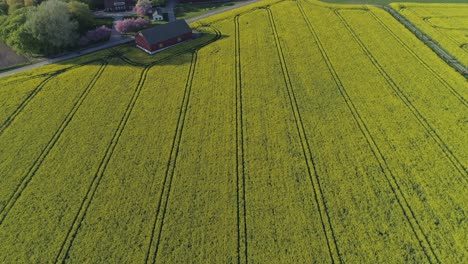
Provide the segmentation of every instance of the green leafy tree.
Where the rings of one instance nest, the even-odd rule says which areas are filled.
[[[6,4],[7,2],[8,6],[11,6],[18,3],[21,4],[25,5],[24,4],[24,1],[22,0],[6,0]]]
[[[24,8],[24,4],[19,2],[14,2],[14,3],[10,5],[9,3],[8,14],[12,14],[16,11],[20,9]]]
[[[150,1],[148,0],[138,0],[138,1],[134,9],[135,12],[139,15],[144,16],[149,14],[149,13],[152,9],[152,5]]]
[[[69,12],[67,3],[56,0],[49,0],[41,3],[38,7],[34,7],[30,13],[25,25],[27,30],[31,32],[32,36],[40,42],[44,44],[42,47],[42,52],[47,53],[51,53],[59,51],[71,46],[74,46],[78,38],[78,23],[73,20]]]
[[[9,8],[7,3],[4,1],[0,1],[0,16],[5,15],[9,14],[8,13],[8,8]]]
[[[36,0],[24,0],[24,5],[27,6],[34,6],[39,4],[40,3]]]
[[[12,48],[18,52],[23,54],[30,53],[39,53],[42,48],[42,44],[34,38],[30,32],[26,28],[25,24],[27,20],[29,10],[27,8],[23,8],[15,11],[10,15],[5,18],[7,19],[0,20],[0,38],[4,43]]]
[[[165,4],[165,0],[151,0],[152,5],[155,6],[164,6]]]
[[[90,10],[88,5],[82,2],[74,1],[72,1],[68,3],[68,10],[70,14],[72,19],[78,22],[78,29],[80,33],[84,33],[92,27],[94,23],[93,22],[94,20],[93,15]]]
[[[89,5],[92,10],[100,9],[104,9],[104,0],[89,0]]]

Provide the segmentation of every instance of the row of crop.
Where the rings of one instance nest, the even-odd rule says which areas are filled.
[[[34,90],[48,77],[46,76],[40,76],[42,77],[35,78],[28,80],[22,81],[19,86],[17,83],[5,84],[1,85],[0,92],[0,106],[1,104],[0,113],[0,127],[3,127],[4,125],[14,112],[31,93]]]
[[[315,176],[313,166],[304,151],[308,151],[301,140],[298,128],[300,120],[295,118],[291,91],[287,86],[287,79],[281,55],[268,13],[264,10],[258,10],[240,17],[241,80],[243,95],[244,140],[245,190],[248,262],[266,262],[271,259],[275,259],[279,262],[289,262],[293,260],[304,263],[313,258],[318,262],[330,262],[330,254],[326,234],[329,224],[323,224],[322,219],[323,208],[322,199],[315,197],[312,180]]]
[[[463,88],[463,78],[456,72],[455,72],[444,63],[435,55],[429,47],[425,47],[419,46],[419,49],[413,49],[408,45],[415,41],[415,36],[402,25],[393,23],[393,18],[382,14],[382,10],[373,8],[369,14],[373,17],[376,22],[383,28],[379,28],[389,34],[384,34],[388,40],[396,44],[395,49],[404,49],[401,54],[405,54],[406,57],[410,55],[414,58],[407,60],[411,62],[413,59],[417,60],[421,66],[425,68],[428,72],[425,72],[418,68],[419,73],[423,73],[425,77],[430,73],[429,79],[434,80],[431,83],[432,86],[437,85],[441,85],[456,97],[462,104],[466,105],[468,94],[467,90]],[[411,70],[413,67],[405,67],[406,70]],[[419,74],[414,76],[419,76]]]
[[[43,71],[43,70],[33,73],[13,75],[12,77],[7,78],[6,82],[1,81],[2,87],[0,94],[2,97],[2,107],[1,111],[4,116],[0,116],[0,135],[9,127],[14,120],[36,96],[52,79],[57,78],[62,74],[68,71],[88,65],[93,64],[101,64],[109,58],[109,56],[101,58],[98,57],[91,60],[86,60],[84,63],[82,59],[75,60],[71,65],[66,64],[47,67],[49,71]]]
[[[235,78],[235,87],[236,101],[235,99],[236,125],[236,206],[237,211],[236,215],[237,221],[237,259],[238,263],[247,263],[248,261],[247,221],[246,212],[246,190],[245,186],[246,182],[245,173],[244,125],[243,110],[243,99],[242,76],[240,25],[240,15],[236,15],[234,18],[234,28],[235,40],[234,47],[235,55],[234,53],[235,62],[234,66]]]
[[[289,7],[272,7],[273,13],[277,12],[278,30],[287,48],[286,61],[295,74],[291,74],[293,86],[303,88],[298,90],[298,103],[304,117],[305,132],[310,135],[310,145],[315,154],[317,174],[321,181],[337,243],[340,260],[350,262],[366,259],[377,261],[391,257],[403,258],[406,250],[400,247],[402,242],[418,248],[418,241],[413,234],[404,214],[396,203],[388,204],[388,200],[395,200],[395,194],[385,175],[387,169],[369,132],[364,119],[352,99],[345,83],[350,77],[355,78],[351,72],[356,70],[346,57],[355,55],[356,50],[350,48],[347,53],[341,53],[340,48],[343,33],[339,21],[334,20],[333,11],[320,8],[296,7],[294,3],[288,3]],[[347,65],[349,71],[344,75],[336,70],[336,62],[331,59],[335,56],[341,56],[340,67]],[[422,250],[416,250],[413,257],[419,259],[424,257]],[[287,14],[283,10],[293,10],[294,19],[288,18]],[[306,49],[301,49],[301,43],[315,43]],[[390,224],[387,218],[388,214],[394,216]],[[368,65],[360,64],[364,72]],[[363,79],[370,78],[364,74]]]
[[[359,112],[373,140],[387,167],[387,175],[399,201],[419,239],[424,242],[423,247],[430,260],[435,261],[439,258],[456,260],[462,257],[461,250],[460,238],[445,237],[448,232],[437,231],[443,229],[452,233],[458,233],[465,228],[457,222],[459,218],[443,216],[448,207],[458,212],[463,200],[463,195],[444,193],[443,189],[461,189],[465,188],[462,176],[444,155],[435,142],[426,140],[429,136],[418,121],[417,117],[411,115],[411,110],[401,97],[393,91],[386,77],[375,65],[375,61],[363,50],[358,41],[340,18],[331,14],[328,23],[341,25],[328,31],[322,30],[321,34],[330,37],[322,37],[325,47],[335,47],[334,52],[328,53],[338,75],[351,75],[341,79],[353,104]],[[453,223],[441,226],[442,218]],[[441,98],[427,97],[424,100],[441,100]],[[340,46],[335,46],[336,39],[340,39]],[[458,254],[444,254],[449,251],[454,251]],[[356,68],[349,65],[360,65]],[[412,83],[413,87],[420,84]],[[368,41],[375,41],[375,37]],[[378,61],[385,61],[383,57]],[[348,56],[339,56],[346,53]],[[312,21],[315,16],[310,16]]]
[[[29,167],[28,171],[23,175],[18,183],[16,188],[6,202],[4,207],[0,211],[0,224],[4,219],[15,204],[21,195],[24,190],[32,179],[44,160],[60,138],[63,132],[67,127],[72,120],[75,114],[87,96],[94,86],[94,85],[99,78],[105,68],[105,64],[103,64],[88,83],[86,84],[84,89],[81,94],[77,97],[77,101],[73,102],[70,110],[65,117],[53,134],[51,138],[40,152],[40,155],[36,158],[32,164],[22,164],[26,167]],[[82,81],[86,81],[86,79],[82,79]]]
[[[85,195],[81,204],[77,209],[78,210],[69,230],[63,240],[63,242],[59,250],[56,260],[60,262],[68,257],[69,249],[74,240],[76,234],[81,225],[81,223],[85,216],[88,208],[92,200],[107,167],[107,165],[113,154],[118,142],[132,111],[145,80],[141,79],[138,83],[137,88],[123,117],[122,118],[102,160],[101,161],[96,173],[91,182],[89,188],[83,190]],[[219,38],[218,32],[213,39],[212,34],[205,34],[204,37],[192,42],[189,48],[195,49]],[[28,182],[39,168],[45,158],[52,148],[51,146],[55,145],[55,139],[53,144],[47,144],[47,151],[42,153],[31,168],[34,174],[32,176],[28,174],[31,177],[26,177]],[[165,53],[166,57],[156,56],[158,60],[153,60],[153,63],[148,65],[149,66],[154,65],[154,63],[162,64],[175,62],[179,64],[181,60],[162,61],[165,59],[179,55],[184,51],[179,49],[177,53]],[[19,189],[21,193],[25,189],[25,185],[21,185]],[[148,73],[146,69],[142,76],[146,77]],[[120,56],[112,52],[111,56]],[[125,57],[123,61],[128,61]],[[162,78],[162,74],[157,77]],[[51,252],[41,252],[46,254]],[[130,86],[133,86],[130,81]],[[54,135],[53,139],[57,138]],[[40,258],[44,256],[37,256]],[[63,132],[62,130],[59,134]],[[120,63],[115,64],[119,65]]]
[[[106,148],[104,155],[101,160],[94,176],[88,188],[77,213],[63,242],[60,248],[60,250],[56,258],[56,262],[64,262],[68,256],[69,250],[72,245],[77,233],[81,226],[82,222],[86,215],[89,207],[104,176],[104,174],[116,148],[122,134],[131,115],[135,105],[141,93],[142,88],[145,83],[151,65],[147,65],[140,74],[138,81],[135,83],[136,85],[135,91],[132,93],[131,98],[121,118],[109,144]]]
[[[162,233],[166,219],[166,213],[168,208],[169,200],[173,191],[172,185],[177,164],[180,160],[178,158],[181,145],[182,136],[187,132],[184,130],[187,117],[187,113],[192,93],[192,86],[194,79],[194,75],[198,65],[198,51],[195,51],[192,55],[190,66],[186,79],[183,98],[180,108],[176,126],[167,165],[165,171],[159,198],[155,201],[157,205],[157,210],[155,210],[154,219],[152,225],[150,237],[150,241],[145,259],[145,263],[154,263],[161,248],[160,246],[162,238]]]
[[[235,99],[233,66],[234,62],[233,37],[222,39],[198,52],[197,63],[192,82],[192,93],[186,119],[184,131],[180,142],[179,157],[174,172],[171,191],[167,203],[165,214],[160,216],[159,244],[155,258],[156,263],[187,262],[210,262],[217,263],[230,262],[236,259],[237,235],[236,213],[235,142],[236,131],[234,117],[234,105]],[[227,29],[221,25],[220,29],[224,35],[235,36],[232,28]]]
[[[16,143],[18,154],[26,136],[37,135],[46,128],[64,133],[41,163],[30,185],[0,228],[1,248],[0,260],[7,262],[33,260],[40,262],[56,260],[133,262],[139,259],[148,262],[201,261],[224,262],[237,261],[300,260],[334,261],[383,260],[399,257],[401,261],[423,261],[423,254],[408,224],[407,206],[424,220],[423,229],[427,228],[432,208],[440,217],[444,206],[459,214],[464,185],[454,186],[458,178],[440,179],[443,172],[454,173],[447,160],[428,143],[401,97],[394,97],[385,78],[339,18],[332,11],[321,8],[297,9],[294,3],[289,2],[272,7],[274,19],[262,10],[238,17],[237,24],[224,20],[217,25],[229,36],[199,51],[196,67],[188,54],[166,61],[146,72],[125,65],[109,66],[79,110],[57,111],[57,106],[71,106],[92,76],[63,84],[55,83],[62,97],[71,82],[82,86],[65,104],[44,90],[18,116],[14,124],[2,137],[24,125],[23,114],[36,121]],[[43,117],[52,114],[68,121],[71,112],[76,116],[66,130]],[[442,206],[436,205],[434,197],[442,188],[458,190],[456,195],[440,194],[448,199]],[[439,231],[429,237],[443,248],[452,242]],[[436,220],[448,234],[464,230],[462,224],[449,231],[444,221],[457,221],[456,217]],[[44,147],[51,134],[45,133],[44,140],[30,139],[31,146]],[[400,211],[407,192],[421,197],[411,197]],[[28,108],[45,109],[44,113],[38,112],[28,115]],[[419,198],[423,201],[414,211],[414,201]],[[22,166],[7,164],[12,171]],[[43,156],[38,153],[29,153],[30,158]],[[418,159],[418,154],[427,150],[427,155]],[[405,179],[406,171],[416,179]],[[449,250],[459,250],[459,242]],[[426,179],[430,174],[437,179]]]
[[[49,79],[48,83],[43,82],[41,94],[37,90],[37,95],[34,100],[30,99],[31,95],[27,97],[29,104],[21,103],[24,107],[14,110],[15,122],[0,134],[1,157],[0,164],[2,189],[0,193],[0,224],[6,215],[5,207],[12,202],[14,203],[17,198],[15,194],[19,189],[24,179],[28,178],[30,169],[44,150],[44,146],[46,146],[66,118],[67,114],[81,94],[97,69],[90,67],[79,68],[63,74],[58,78]],[[56,89],[56,87],[62,87],[62,89]],[[12,119],[10,114],[9,118]]]
[[[153,262],[157,256],[163,259],[171,258],[166,254],[167,232],[171,232],[174,219],[171,216],[172,210],[181,208],[168,205],[172,199],[179,199],[181,194],[188,198],[187,191],[201,191],[191,188],[182,192],[172,193],[181,179],[185,182],[191,179],[188,174],[178,175],[176,168],[194,160],[179,159],[178,156],[187,155],[182,148],[186,144],[181,144],[182,136],[186,137],[197,136],[184,128],[185,120],[189,118],[188,111],[191,100],[192,81],[199,64],[192,61],[185,89],[183,85],[185,80],[179,77],[186,74],[189,67],[180,67],[189,63],[187,54],[165,62],[149,74],[141,98],[115,151],[115,158],[111,159],[109,165],[104,173],[102,182],[87,215],[83,220],[82,226],[67,255],[73,260],[98,259],[132,260],[139,259],[146,262]],[[118,212],[126,211],[141,210],[138,215],[118,214],[109,214],[109,207],[118,206]],[[135,159],[147,161],[131,163],[124,161],[130,156],[126,149],[134,151]],[[114,235],[129,238],[121,244],[115,245]],[[119,248],[119,253],[106,251],[108,243]],[[144,166],[145,170],[149,164],[154,170],[144,173],[137,167]],[[135,132],[143,138],[135,145]],[[134,246],[138,243],[144,245],[136,253]],[[136,173],[140,176],[136,182],[133,177],[126,177]],[[118,224],[129,221],[136,224],[123,226]],[[122,177],[131,182],[127,185],[122,185]],[[209,89],[196,89],[200,92],[207,93]],[[153,164],[154,157],[158,157],[158,164]],[[100,240],[95,240],[96,233],[100,235]],[[171,243],[175,236],[169,234]],[[108,200],[114,200],[115,204],[109,204]],[[189,154],[199,154],[190,150]],[[134,239],[136,243],[127,243]],[[163,66],[167,63],[176,65]],[[175,118],[167,119],[168,115]],[[212,108],[206,108],[210,113]],[[154,120],[148,123],[148,118]],[[179,234],[181,240],[185,237]],[[89,253],[83,255],[83,250]],[[165,76],[168,71],[171,75]],[[179,254],[178,259],[184,256]],[[194,114],[199,113],[198,108]],[[155,101],[161,102],[155,105]],[[192,249],[204,249],[198,247]],[[224,257],[221,253],[218,257]],[[120,188],[126,190],[121,192]],[[99,223],[94,221],[100,219]],[[159,173],[153,171],[157,169]],[[119,225],[111,228],[115,224]]]
[[[464,46],[466,43],[466,29],[462,28],[457,30],[440,28],[436,26],[426,19],[434,16],[441,15],[453,16],[462,15],[466,15],[467,5],[458,5],[458,8],[450,8],[442,6],[433,6],[429,5],[425,6],[419,5],[394,3],[396,4],[390,5],[420,29],[422,30],[437,42],[445,49],[449,51],[454,56],[464,65],[468,65],[468,51]]]
[[[269,7],[265,9],[268,11],[271,29],[275,38],[276,49],[278,53],[279,60],[281,65],[284,82],[287,91],[292,112],[294,116],[297,131],[300,141],[304,157],[304,161],[307,165],[307,169],[318,210],[320,217],[330,256],[332,262],[338,261],[342,262],[343,261],[337,244],[336,237],[333,227],[331,224],[329,210],[323,193],[323,189],[319,175],[317,173],[316,162],[314,156],[315,150],[311,150],[308,134],[305,130],[302,114],[299,108],[298,101],[295,90],[298,88],[293,85],[288,65],[286,62],[286,56],[283,50],[284,43],[281,43],[275,20],[276,17]]]
[[[426,221],[424,228],[426,235],[433,245],[438,245],[438,252],[454,251],[463,252],[463,246],[458,242],[446,244],[438,242],[447,240],[443,236],[448,233],[457,233],[466,228],[459,224],[457,218],[444,216],[444,212],[449,208],[457,209],[466,202],[463,194],[447,194],[443,192],[445,188],[462,190],[466,188],[466,164],[464,164],[468,154],[463,146],[463,140],[466,136],[465,128],[459,125],[459,121],[464,119],[464,113],[466,109],[466,100],[461,100],[457,97],[440,90],[440,86],[424,68],[416,68],[417,62],[409,58],[403,57],[404,51],[399,44],[387,45],[392,42],[385,37],[385,31],[381,28],[372,26],[373,19],[370,15],[354,12],[345,12],[343,15],[355,29],[348,27],[358,43],[388,83],[387,87],[391,88],[398,99],[406,105],[415,118],[412,124],[419,125],[420,129],[426,130],[426,134],[419,144],[423,146],[423,140],[432,145],[433,153],[439,156],[444,153],[447,158],[445,163],[451,162],[453,167],[437,171],[433,167],[426,172],[433,175],[435,182],[431,184],[423,181],[428,174],[421,175],[421,180],[411,183],[421,201],[421,205],[426,209],[421,210],[417,219],[425,219],[421,216],[431,213],[439,220],[448,224],[443,226]],[[461,261],[461,254],[449,255],[437,253],[452,261]],[[364,30],[369,30],[375,35],[377,31],[383,37],[376,39],[372,37]],[[408,72],[415,72],[410,76],[426,75],[408,80]],[[458,77],[459,87],[463,87],[464,80]],[[412,69],[407,72],[400,72],[401,67]],[[424,152],[428,156],[424,158],[433,164],[429,158],[431,154]],[[364,31],[358,37],[354,31]],[[423,184],[427,184],[427,188],[421,187]],[[434,228],[438,228],[436,232],[431,232]],[[440,147],[439,152],[433,147]],[[445,177],[449,171],[450,177]],[[413,208],[418,203],[413,202]],[[343,19],[344,24],[349,23]],[[397,53],[399,59],[395,60]],[[366,41],[364,46],[362,39]],[[443,202],[444,206],[440,207]]]
[[[53,260],[58,252],[63,241],[82,203],[83,197],[91,183],[106,149],[135,89],[140,69],[127,66],[118,60],[112,60],[100,77],[74,116],[72,121],[63,132],[60,138],[39,167],[29,184],[0,226],[0,236],[2,240],[0,252],[9,252],[1,255],[1,261],[6,262],[26,261],[47,262]],[[29,137],[33,140],[43,136],[40,131],[54,126],[48,123],[57,119],[52,117],[61,115],[65,116],[68,111],[62,111],[60,107],[67,106],[70,101],[74,102],[82,90],[74,89],[74,84],[80,83],[84,76],[92,76],[93,72],[87,73],[94,66],[87,66],[77,70],[74,80],[68,81],[64,78],[57,79],[61,84],[55,85],[51,95],[41,92],[30,104],[33,113],[39,113],[38,109],[44,110],[50,108],[55,110],[46,117],[51,120],[44,123],[41,119],[28,118],[28,126],[35,127],[38,131],[22,131],[16,139],[8,142],[8,146],[13,146],[13,141],[24,147],[25,141],[24,137]],[[22,166],[17,165],[9,167],[14,172]],[[41,101],[44,105],[32,106]],[[15,122],[15,128],[19,121],[19,117]],[[58,95],[63,94],[63,96],[53,96],[55,92]],[[51,138],[45,132],[44,137]],[[11,154],[7,157],[15,158]],[[38,153],[33,157],[39,157]],[[40,100],[40,96],[45,98]]]
[[[453,86],[446,85],[444,90],[439,88],[446,83],[440,81],[435,74],[420,64],[420,60],[415,59],[411,53],[388,33],[384,27],[377,23],[371,13],[343,12],[345,13],[336,12],[341,16],[356,40],[369,58],[385,78],[395,93],[412,112],[420,124],[453,163],[463,178],[467,176],[466,168],[468,157],[468,152],[463,146],[462,140],[466,135],[465,129],[458,123],[465,118],[464,112],[468,106],[467,99],[468,91],[462,88],[466,83],[461,76],[455,75],[453,80],[458,84]],[[370,36],[370,32],[383,36],[376,40]],[[408,81],[407,75],[413,76],[412,80]],[[436,98],[439,100],[427,100],[427,98]],[[362,25],[369,25],[364,29]],[[403,73],[400,68],[406,69]],[[382,45],[385,43],[393,45]]]
[[[187,67],[183,66],[186,62],[187,56],[183,56],[177,59],[167,61],[163,64],[148,70],[144,83],[140,83],[141,93],[124,130],[119,130],[121,134],[105,170],[101,172],[99,188],[90,191],[95,193],[91,203],[87,203],[86,217],[82,216],[79,228],[71,232],[76,236],[64,246],[65,250],[59,257],[81,262],[86,261],[115,261],[132,262],[138,260],[144,261],[149,240],[152,220],[157,204],[156,199],[159,195],[164,171],[167,167],[167,162],[183,91],[180,87],[185,81],[179,74],[186,74]],[[134,80],[127,86],[134,87],[138,80]],[[166,76],[167,71],[174,74]],[[137,246],[144,243],[145,247]]]

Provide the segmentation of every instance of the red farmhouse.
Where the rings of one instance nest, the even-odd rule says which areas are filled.
[[[139,31],[135,38],[135,42],[139,48],[150,54],[153,54],[157,51],[166,48],[170,46],[192,38],[192,31],[188,24],[187,24],[185,20],[178,20],[162,25],[146,29]]]
[[[134,5],[134,1],[132,0],[104,0],[105,11],[124,11],[133,9]]]

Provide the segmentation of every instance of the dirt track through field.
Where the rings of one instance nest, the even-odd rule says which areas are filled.
[[[246,207],[245,175],[244,139],[243,111],[242,88],[242,71],[241,58],[240,31],[239,20],[240,14],[234,17],[235,33],[235,65],[236,87],[236,185],[237,207],[237,244],[238,263],[248,263],[248,249],[247,230]]]
[[[317,44],[321,51],[323,58],[326,62],[329,68],[330,72],[333,76],[342,96],[353,115],[354,118],[372,150],[375,157],[379,163],[382,171],[386,177],[389,184],[396,197],[399,204],[412,228],[414,233],[418,238],[429,262],[432,262],[432,259],[439,260],[433,251],[431,244],[428,241],[426,236],[417,220],[413,211],[407,201],[402,190],[401,189],[382,152],[376,143],[366,124],[356,108],[342,83],[331,62],[324,47],[323,47],[319,38],[312,25],[305,14],[303,10],[302,4],[298,2],[298,5],[304,18],[308,25],[310,31],[313,35]]]
[[[266,11],[268,12],[271,28],[275,37],[275,43],[283,74],[283,76],[289,99],[292,111],[295,119],[296,127],[300,140],[307,168],[315,199],[319,207],[319,211],[323,229],[325,235],[330,256],[332,262],[338,262],[343,263],[343,262],[336,239],[334,230],[330,220],[330,216],[328,210],[319,177],[317,174],[316,166],[304,126],[297,102],[297,101],[293,86],[290,78],[288,69],[283,52],[276,27],[275,21],[271,10],[267,6]]]
[[[23,176],[20,183],[14,193],[12,193],[5,206],[0,212],[0,225],[8,214],[8,213],[14,205],[21,194],[33,177],[52,148],[53,148],[63,132],[67,127],[72,120],[75,114],[103,72],[106,66],[107,66],[107,62],[102,62],[102,64],[98,71],[94,76],[81,95],[78,99],[73,107],[63,121],[51,139],[43,150],[40,155],[35,161],[30,168],[26,175]]]

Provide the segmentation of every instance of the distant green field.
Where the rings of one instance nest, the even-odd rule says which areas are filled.
[[[468,257],[468,181],[468,83],[387,12],[372,6],[324,4],[320,1],[264,1],[205,19],[192,25],[204,35],[151,56],[131,46],[122,46],[0,79],[0,263],[342,263],[463,263]]]

